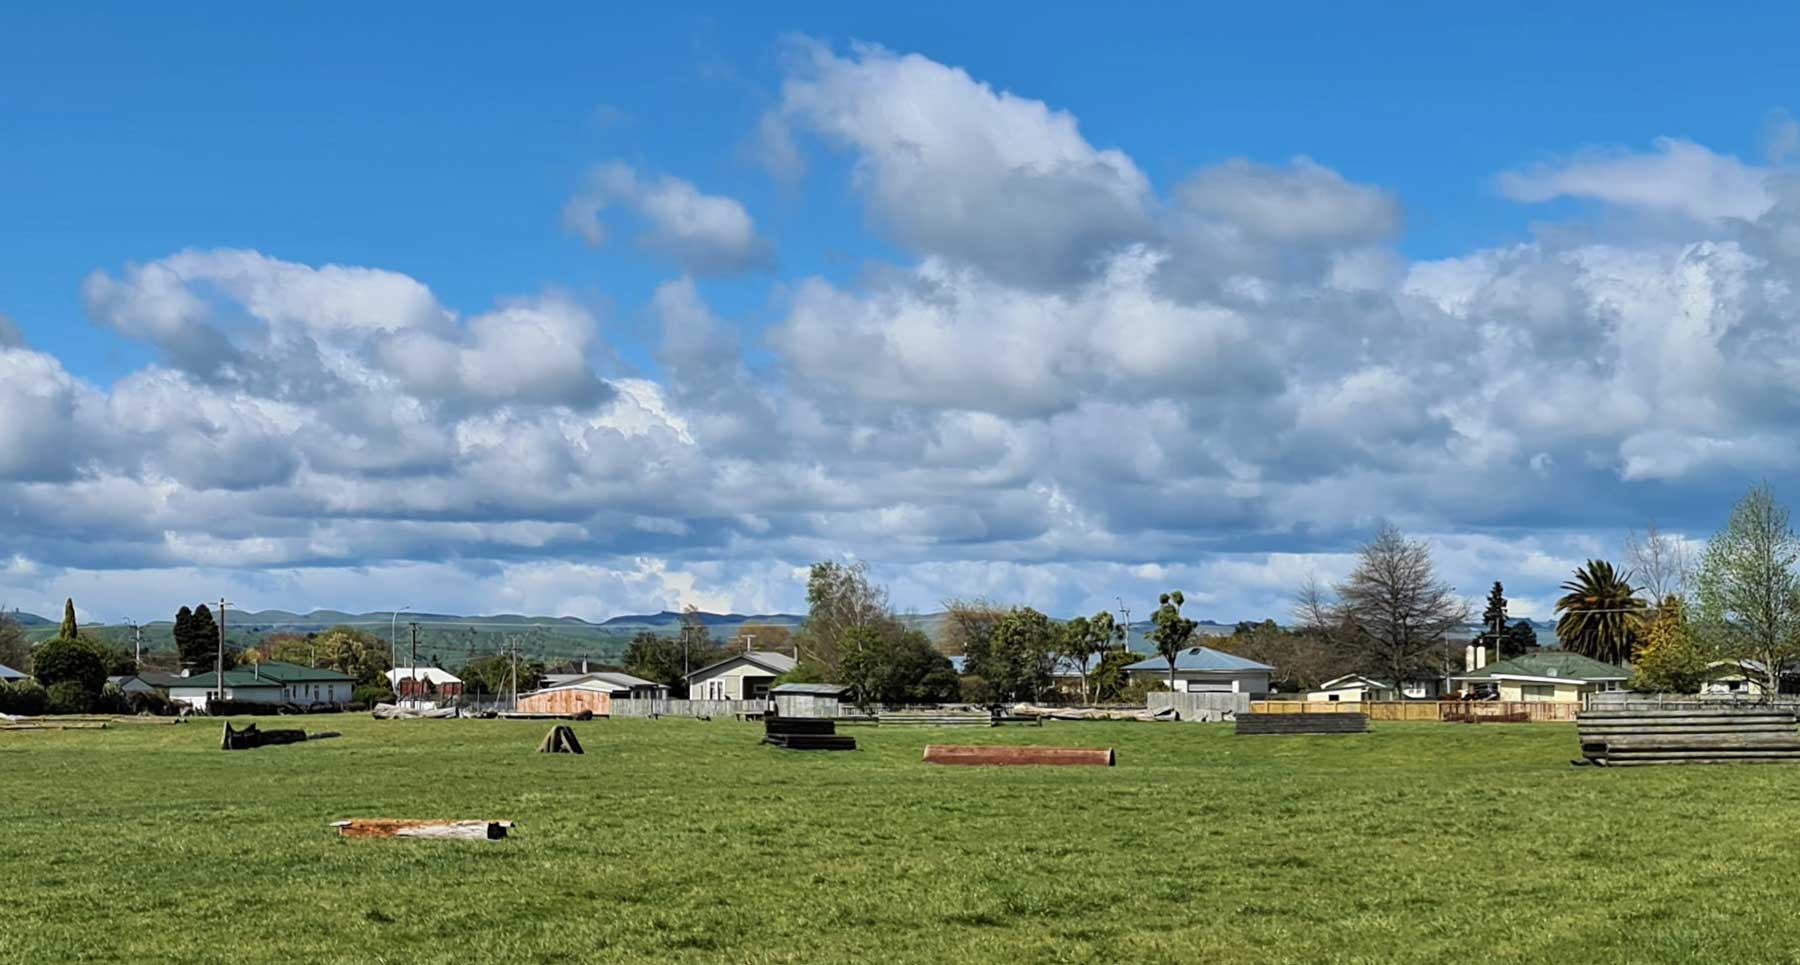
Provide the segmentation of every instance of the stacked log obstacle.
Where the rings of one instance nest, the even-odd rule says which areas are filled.
[[[556,725],[548,732],[538,748],[539,753],[570,753],[578,755],[584,754],[583,748],[572,729],[566,725]]]
[[[762,742],[774,746],[792,750],[848,751],[857,749],[855,738],[836,734],[834,721],[827,718],[785,718],[773,715],[764,716],[765,734]]]
[[[1307,713],[1283,714],[1238,713],[1236,717],[1236,735],[1242,735],[1367,733],[1369,715],[1358,713]]]
[[[1755,707],[1707,709],[1634,711],[1630,710],[1587,711],[1577,715],[1577,729],[1582,757],[1572,763],[1606,766],[1635,766],[1663,764],[1800,762],[1800,734],[1796,734],[1796,716],[1793,712]]]
[[[340,836],[354,838],[404,838],[466,840],[504,840],[514,823],[509,820],[438,820],[378,819],[355,819],[333,822],[331,826],[337,829]]]
[[[1110,748],[1065,748],[1049,747],[928,745],[924,750],[923,761],[930,764],[994,766],[1029,765],[1060,766],[1115,766],[1115,752]]]
[[[310,734],[302,730],[289,729],[262,731],[254,724],[249,724],[241,729],[235,729],[228,722],[223,724],[221,750],[227,751],[249,749],[272,745],[283,745],[339,737],[340,733],[327,731]]]

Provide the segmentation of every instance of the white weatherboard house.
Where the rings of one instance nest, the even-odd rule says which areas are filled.
[[[1351,674],[1324,682],[1317,688],[1307,693],[1306,700],[1316,702],[1342,702],[1387,701],[1405,699],[1432,699],[1439,695],[1442,686],[1436,681],[1407,681],[1397,690],[1393,684],[1358,674]]]
[[[793,656],[772,652],[749,651],[738,654],[689,674],[687,678],[689,700],[762,700],[767,698],[775,678],[797,666]]]
[[[1173,687],[1176,692],[1243,693],[1267,693],[1273,667],[1206,647],[1196,646],[1183,649],[1176,656]],[[1125,669],[1133,680],[1169,681],[1169,662],[1159,655],[1128,665]]]
[[[220,687],[214,673],[210,672],[180,678],[169,686],[169,697],[172,702],[187,704],[198,710],[205,710],[215,696],[230,701],[272,704],[282,704],[284,687],[280,681],[255,675],[247,670],[227,670],[224,675],[223,695],[218,694]]]

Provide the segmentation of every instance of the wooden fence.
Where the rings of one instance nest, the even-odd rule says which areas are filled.
[[[1530,722],[1574,722],[1583,706],[1576,702],[1446,701],[1251,701],[1249,708],[1254,713],[1279,714],[1331,713],[1366,713],[1372,721],[1435,721],[1458,720],[1470,715],[1478,717],[1523,715]]]
[[[683,716],[692,717],[730,717],[741,714],[761,714],[767,710],[767,700],[734,701],[721,700],[649,699],[621,699],[612,700],[611,713],[613,717]]]

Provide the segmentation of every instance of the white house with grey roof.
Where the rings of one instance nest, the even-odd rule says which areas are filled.
[[[696,700],[762,700],[767,698],[776,677],[795,668],[797,662],[793,656],[776,652],[746,651],[693,672],[687,676],[689,698]]]
[[[1236,693],[1259,694],[1268,692],[1273,667],[1206,647],[1194,646],[1179,651],[1175,662],[1173,688],[1176,692],[1205,693]],[[1132,679],[1168,682],[1170,673],[1169,660],[1159,655],[1128,665],[1125,669]]]

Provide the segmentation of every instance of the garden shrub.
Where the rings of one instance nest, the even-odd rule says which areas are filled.
[[[22,680],[9,684],[0,684],[0,712],[20,716],[39,716],[46,712],[48,696],[44,687],[32,680]]]
[[[47,713],[61,715],[88,713],[92,700],[90,693],[78,680],[63,680],[48,687]]]

